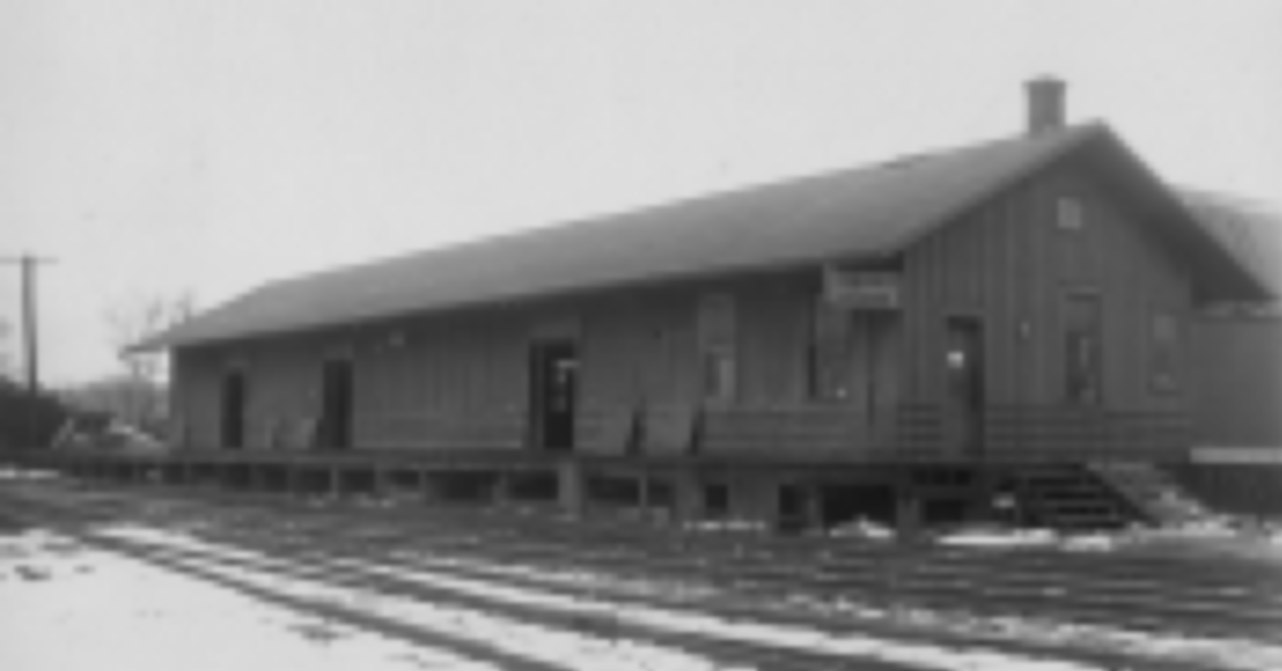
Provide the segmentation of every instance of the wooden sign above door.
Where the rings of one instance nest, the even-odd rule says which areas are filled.
[[[845,269],[830,265],[823,268],[823,293],[825,301],[835,306],[857,311],[898,310],[901,306],[901,279],[899,274],[891,272]]]

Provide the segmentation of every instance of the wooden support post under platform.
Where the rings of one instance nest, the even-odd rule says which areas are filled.
[[[299,468],[293,464],[286,464],[281,467],[284,469],[283,482],[283,492],[288,496],[297,495],[301,489],[299,485]]]
[[[422,501],[429,504],[439,501],[441,497],[441,485],[428,469],[419,469],[419,484]]]
[[[567,458],[559,463],[557,472],[558,488],[558,504],[563,512],[575,517],[581,517],[584,511],[584,477],[583,466],[577,459]]]
[[[512,501],[512,481],[511,472],[500,470],[495,474],[495,478],[491,488],[491,494],[492,504],[498,507],[505,507]]]
[[[332,498],[337,498],[342,496],[343,492],[343,472],[341,467],[333,466],[325,469],[324,471],[328,478],[327,489],[326,494]]]
[[[674,516],[677,521],[696,521],[702,518],[703,514],[702,503],[702,483],[697,473],[693,469],[683,468],[674,474]]]
[[[915,540],[919,535],[922,523],[921,498],[909,489],[902,488],[897,492],[896,503],[896,528],[900,538],[909,541]]]
[[[814,483],[806,486],[804,491],[805,521],[805,529],[810,530],[817,529],[821,529],[823,525],[823,512],[822,501],[819,488]]]
[[[381,499],[389,496],[393,490],[391,479],[394,471],[389,467],[377,463],[371,466],[372,471],[371,494],[373,497]]]
[[[636,477],[637,497],[637,506],[643,515],[649,518],[651,514],[650,508],[652,504],[650,486],[651,488],[651,475],[648,469],[642,468],[638,473]]]

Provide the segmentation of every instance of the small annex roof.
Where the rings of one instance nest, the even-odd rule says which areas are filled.
[[[1180,190],[1179,196],[1209,234],[1267,289],[1273,302],[1282,298],[1282,213],[1266,206],[1240,197],[1201,190],[1184,188]]]
[[[1094,123],[1049,130],[950,150],[912,156],[869,166],[751,187],[639,210],[472,242],[271,283],[202,314],[138,346],[140,350],[176,347],[307,330],[457,307],[689,277],[706,276],[893,255],[939,225],[1070,152],[1092,145],[1156,195],[1187,229],[1197,226],[1184,210],[1102,124]],[[1222,274],[1229,265],[1214,257],[1207,266]]]

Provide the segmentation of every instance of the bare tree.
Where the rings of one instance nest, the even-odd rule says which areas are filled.
[[[107,318],[115,347],[131,378],[161,383],[165,377],[164,358],[160,355],[135,349],[138,345],[189,318],[195,309],[195,299],[189,291],[173,297],[154,296],[139,298],[117,304],[107,311]]]
[[[119,303],[108,310],[106,316],[112,340],[124,367],[124,376],[111,383],[93,385],[98,389],[93,403],[98,409],[110,411],[135,424],[157,430],[165,418],[165,390],[168,376],[167,361],[163,354],[135,349],[138,345],[189,318],[195,310],[195,299],[189,291],[171,297],[159,296],[142,297]]]

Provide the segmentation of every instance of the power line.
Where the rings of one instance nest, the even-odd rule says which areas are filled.
[[[40,265],[53,263],[55,259],[29,254],[13,257],[0,257],[0,264],[20,266],[21,278],[23,335],[28,389],[33,396],[39,392],[40,385],[39,370],[39,345],[37,315],[37,301],[36,272]]]

